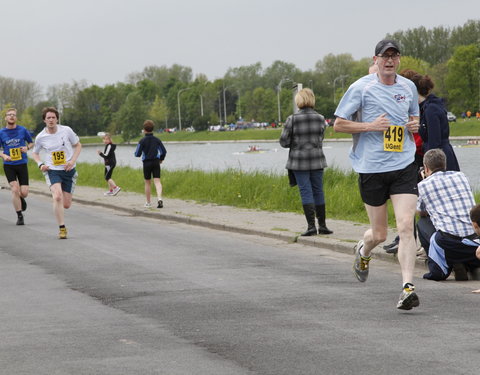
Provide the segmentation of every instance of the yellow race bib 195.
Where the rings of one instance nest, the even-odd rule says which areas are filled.
[[[391,125],[388,130],[384,131],[384,151],[393,152],[403,152],[403,147],[405,135],[405,131],[403,126]]]
[[[66,162],[65,151],[56,151],[51,153],[52,161],[53,165],[57,166],[66,164]]]

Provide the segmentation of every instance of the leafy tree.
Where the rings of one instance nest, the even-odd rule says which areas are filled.
[[[318,73],[324,74],[325,78],[328,82],[333,85],[335,79],[341,76],[349,76],[351,73],[355,65],[354,60],[351,54],[343,54],[337,55],[329,54],[320,60],[316,63],[315,68]]]
[[[166,104],[165,100],[157,95],[148,113],[149,117],[156,123],[154,124],[163,124],[165,128],[167,127],[168,117],[169,114],[167,105]]]
[[[149,104],[153,103],[155,99],[158,95],[160,91],[153,81],[147,79],[143,79],[136,84],[136,91],[141,95],[145,102]]]
[[[275,91],[272,89],[267,89],[260,87],[252,91],[249,91],[243,96],[246,108],[246,112],[244,118],[248,121],[253,120],[261,122],[266,121],[270,121],[277,118],[277,97]]]
[[[470,20],[462,26],[451,29],[443,27],[436,27],[431,30],[427,30],[423,26],[405,31],[398,31],[392,34],[387,34],[385,38],[397,40],[400,44],[402,55],[406,55],[423,60],[432,65],[446,62],[452,55],[456,47],[463,45],[476,44],[480,39],[480,20]]]
[[[41,95],[41,90],[39,85],[33,81],[21,80],[0,76],[0,106],[2,107],[11,102],[17,110],[18,113],[21,113],[28,107],[35,104],[39,99]]]
[[[452,57],[448,62],[448,71],[445,82],[449,98],[450,109],[458,113],[463,111],[470,110],[474,112],[479,107],[479,83],[480,46],[475,45],[463,46],[457,47]]]
[[[225,81],[234,86],[242,93],[249,90],[253,90],[257,87],[263,86],[263,79],[262,75],[263,71],[261,62],[256,63],[251,65],[238,67],[234,68],[229,68],[227,72],[224,77]]]
[[[116,123],[116,128],[122,130],[122,137],[125,142],[129,142],[133,138],[139,135],[141,131],[143,122],[146,118],[147,110],[142,97],[138,92],[132,92],[127,97],[125,102],[114,116],[114,120]]]
[[[402,57],[401,58],[400,65],[398,71],[401,72],[402,70],[409,69],[413,70],[421,74],[428,74],[428,73],[430,69],[430,64],[423,60],[408,56],[404,56]]]
[[[35,121],[32,115],[26,110],[25,110],[19,119],[18,123],[23,126],[32,131],[35,129]]]
[[[300,70],[293,64],[278,60],[274,62],[273,61],[272,65],[265,69],[263,87],[269,88],[273,88],[277,89],[277,87],[282,79],[288,79],[292,82],[297,82],[297,79],[300,75]]]

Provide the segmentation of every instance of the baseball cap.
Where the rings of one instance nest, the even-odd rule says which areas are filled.
[[[375,54],[376,56],[384,53],[387,49],[392,48],[396,49],[400,54],[400,49],[397,42],[393,40],[382,40],[376,45],[375,50]]]

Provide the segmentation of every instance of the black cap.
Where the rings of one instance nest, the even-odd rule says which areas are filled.
[[[375,50],[375,54],[376,56],[384,53],[387,49],[392,48],[396,49],[398,52],[399,53],[400,53],[400,49],[397,42],[393,40],[382,40],[376,45]]]

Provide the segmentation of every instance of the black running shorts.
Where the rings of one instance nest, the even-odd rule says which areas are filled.
[[[143,163],[143,168],[144,178],[145,180],[149,180],[153,177],[154,178],[160,178],[160,172],[161,174],[160,167],[160,161],[159,159],[155,159],[153,160],[144,160]]]
[[[24,186],[29,185],[29,183],[28,168],[26,163],[22,164],[18,164],[14,165],[8,164],[4,164],[4,171],[8,182],[16,181],[18,179],[19,184],[20,186]]]
[[[416,164],[413,163],[403,169],[389,172],[365,174],[361,173],[358,178],[360,194],[363,202],[371,206],[381,206],[386,203],[391,195],[400,194],[413,194],[418,196],[417,181],[418,168]]]

